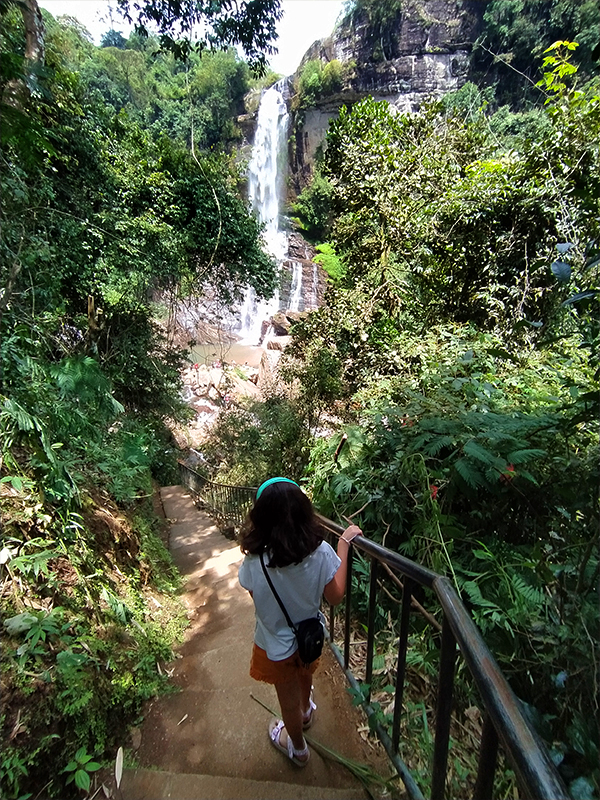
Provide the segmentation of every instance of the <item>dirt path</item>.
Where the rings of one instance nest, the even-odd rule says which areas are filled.
[[[241,557],[238,546],[223,537],[208,516],[197,509],[182,487],[168,487],[160,490],[169,527],[172,557],[186,579],[184,598],[191,624],[174,666],[173,681],[179,692],[153,701],[146,711],[137,753],[139,769],[125,771],[121,787],[122,797],[131,800],[246,798],[288,798],[314,800],[366,798],[363,787],[344,767],[313,752],[308,767],[299,770],[272,747],[266,735],[270,714],[252,698],[252,694],[274,709],[278,708],[273,687],[255,682],[247,675],[255,620],[250,596],[238,585],[237,572]],[[386,759],[360,738],[357,728],[365,722],[360,712],[352,706],[343,674],[329,649],[315,677],[315,698],[318,708],[311,734],[319,741],[347,757],[371,764],[385,775],[389,773]]]

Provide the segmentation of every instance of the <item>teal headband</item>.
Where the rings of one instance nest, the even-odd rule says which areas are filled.
[[[292,480],[282,477],[274,477],[264,482],[258,489],[256,495],[256,499],[258,499],[264,490],[266,488],[271,485],[275,483],[282,482],[287,482],[297,486],[299,485]]]

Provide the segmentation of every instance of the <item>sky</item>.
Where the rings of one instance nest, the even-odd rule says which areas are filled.
[[[271,67],[275,72],[285,75],[291,75],[296,69],[303,55],[313,42],[329,35],[333,30],[336,21],[344,5],[343,0],[282,0],[284,15],[278,26],[279,40],[275,43],[280,52],[270,60]],[[110,28],[109,3],[105,0],[39,0],[39,5],[47,10],[54,16],[68,15],[77,18],[91,33],[96,44],[99,44],[101,35]],[[113,11],[114,28],[127,36],[130,29]]]

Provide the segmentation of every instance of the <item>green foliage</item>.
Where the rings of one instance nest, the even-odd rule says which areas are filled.
[[[401,354],[398,379],[373,380],[352,398],[358,421],[340,428],[348,437],[342,447],[339,433],[313,447],[308,472],[316,506],[325,514],[337,518],[360,511],[360,524],[366,534],[452,578],[517,694],[537,709],[546,722],[540,732],[547,741],[561,742],[564,779],[598,780],[596,762],[597,733],[589,729],[590,750],[580,748],[583,709],[594,703],[594,683],[597,679],[597,648],[588,634],[598,626],[597,581],[597,534],[598,438],[595,423],[581,424],[580,409],[573,397],[572,384],[590,380],[590,366],[575,337],[556,352],[508,353],[491,335],[440,328],[416,339],[407,333],[395,344]]]
[[[306,61],[297,80],[296,90],[293,100],[293,108],[298,111],[315,106],[319,100],[330,97],[342,89],[349,67],[334,59],[324,64],[318,59]]]
[[[70,774],[66,781],[67,785],[73,781],[78,788],[86,792],[89,791],[91,782],[90,775],[91,774],[101,768],[100,764],[92,760],[92,755],[88,754],[85,747],[81,747],[77,751],[74,756],[72,761],[69,762],[63,771]]]
[[[135,720],[145,700],[166,688],[166,673],[159,665],[172,659],[171,648],[186,625],[183,610],[166,594],[160,594],[161,603],[148,604],[142,590],[149,580],[155,581],[151,593],[177,591],[176,571],[156,533],[154,522],[138,508],[132,532],[114,520],[111,529],[99,527],[98,518],[110,519],[109,504],[60,521],[55,512],[47,515],[47,539],[19,541],[29,525],[42,525],[39,511],[21,517],[4,497],[1,509],[5,523],[14,536],[3,538],[3,585],[18,580],[35,602],[49,604],[60,599],[63,605],[40,611],[25,610],[11,615],[4,606],[2,670],[6,701],[3,734],[12,730],[16,716],[29,735],[17,739],[4,749],[0,771],[3,793],[8,799],[23,797],[27,790],[44,785],[50,796],[69,797],[85,784],[85,774],[96,770],[89,753],[110,754],[122,737],[123,720]],[[47,763],[51,759],[57,766],[48,789]],[[35,574],[38,555],[51,555],[43,560],[44,569]]]
[[[132,3],[128,0],[118,0],[119,8],[128,21],[132,21],[132,11],[135,15],[136,34],[145,39],[148,35],[148,24],[158,28],[161,46],[181,58],[186,58],[194,50],[201,52],[206,47],[222,47],[240,45],[252,67],[260,74],[266,71],[267,56],[276,52],[272,43],[276,37],[276,22],[282,17],[279,0],[258,0],[233,8],[224,0],[217,0],[208,5],[199,5],[193,1],[159,3],[154,0],[146,0],[140,3]],[[195,35],[192,40],[192,29]]]
[[[332,188],[328,180],[326,180],[317,169],[310,184],[302,192],[292,207],[293,214],[299,215],[294,220],[299,226],[309,240],[321,240],[331,223],[330,211]]]
[[[566,38],[579,42],[578,63],[583,79],[588,79],[597,73],[597,49],[599,41],[600,11],[595,0],[527,0],[493,0],[486,5],[483,17],[483,27],[475,47],[472,62],[472,76],[478,81],[497,82],[496,91],[502,102],[510,102],[516,106],[521,106],[531,99],[538,100],[531,87],[539,75],[540,59],[544,51],[555,42]]]
[[[100,46],[103,48],[111,47],[124,50],[127,45],[127,41],[120,31],[111,29],[101,36]]]
[[[184,68],[172,55],[160,52],[156,39],[146,40],[142,48],[135,47],[136,39],[133,34],[125,48],[105,47],[97,51],[82,65],[81,72],[86,90],[92,97],[105,103],[116,113],[124,109],[158,138],[166,134],[172,139],[200,149],[222,148],[237,140],[241,134],[234,124],[235,117],[243,112],[243,99],[248,89],[248,67],[237,56],[234,50],[191,54]]]
[[[245,406],[231,409],[221,415],[211,429],[210,436],[203,450],[211,469],[217,475],[216,479],[225,483],[249,486],[260,485],[269,474],[282,474],[298,479],[301,475],[307,461],[311,434],[307,420],[302,417],[296,402],[283,395],[274,392],[263,402],[251,401]]]
[[[433,107],[409,118],[392,114],[385,104],[367,100],[341,113],[329,132],[323,170],[332,187],[329,213],[333,222],[327,236],[347,265],[346,286],[364,283],[372,290],[381,290],[388,314],[394,321],[406,310],[421,308],[425,323],[441,319],[476,322],[479,326],[520,332],[528,322],[551,321],[559,302],[547,266],[549,243],[560,239],[561,231],[578,230],[580,235],[593,234],[590,216],[596,204],[598,163],[594,142],[599,132],[595,98],[578,96],[577,108],[561,110],[561,103],[549,106],[543,141],[525,142],[525,153],[502,149],[489,134],[486,117],[480,112],[463,121],[463,111]]]
[[[313,337],[304,352],[305,358],[301,361],[294,358],[292,354],[284,354],[280,370],[282,377],[293,387],[292,392],[294,403],[302,419],[311,433],[316,433],[322,421],[322,416],[332,403],[342,393],[341,366],[336,355],[328,350],[322,338]]]
[[[333,247],[327,243],[317,245],[317,254],[314,259],[315,263],[323,267],[329,278],[334,285],[341,282],[345,275],[345,269],[342,260],[337,256]]]
[[[57,797],[78,796],[96,767],[89,754],[110,757],[125,725],[137,719],[144,701],[167,688],[166,662],[186,620],[170,594],[178,589],[177,575],[148,509],[154,479],[172,483],[175,459],[165,422],[186,419],[186,409],[179,396],[182,353],[168,341],[154,298],[176,302],[181,293],[205,292],[231,299],[249,281],[263,297],[273,291],[276,269],[260,248],[260,228],[239,192],[240,176],[229,156],[216,152],[238,133],[232,124],[246,86],[246,68],[231,51],[192,59],[187,70],[164,54],[153,59],[155,44],[130,37],[125,48],[94,48],[87,33],[71,19],[54,20],[47,14],[46,64],[23,62],[25,39],[20,7],[7,2],[0,7],[3,36],[0,45],[1,132],[0,169],[0,499],[3,600],[3,752],[0,767],[1,792],[8,800],[41,793]],[[152,97],[165,100],[165,113],[179,110],[171,128],[176,143],[147,129],[167,118],[150,103]],[[190,137],[190,102],[194,121],[195,153],[183,145]],[[20,87],[17,106],[6,103],[11,82]],[[201,153],[199,145],[216,148],[212,154]],[[159,606],[149,600],[161,591]]]
[[[188,411],[179,396],[182,353],[174,348],[155,321],[156,307],[150,298],[158,292],[175,299],[180,288],[187,293],[209,291],[231,299],[250,281],[261,296],[269,296],[275,285],[275,267],[260,247],[260,228],[237,191],[239,175],[227,156],[192,154],[164,137],[159,142],[120,109],[144,110],[152,91],[149,82],[152,70],[173,88],[171,78],[221,118],[206,141],[212,145],[221,135],[245,89],[245,68],[232,52],[193,57],[193,70],[178,69],[169,55],[152,60],[153,47],[93,48],[85,31],[69,19],[56,22],[48,15],[47,66],[35,72],[40,91],[32,94],[22,112],[10,117],[2,141],[0,276],[3,288],[0,310],[1,342],[0,424],[3,436],[2,458],[11,464],[10,480],[21,481],[12,454],[19,452],[19,468],[32,470],[48,501],[77,503],[85,480],[101,475],[119,500],[128,503],[149,492],[149,472],[169,471],[164,445],[151,442],[166,420],[184,419]],[[8,7],[1,12],[11,34],[2,41],[4,81],[20,77],[9,58],[23,49],[24,37],[19,17]],[[104,77],[124,99],[109,109],[93,87],[93,75]]]

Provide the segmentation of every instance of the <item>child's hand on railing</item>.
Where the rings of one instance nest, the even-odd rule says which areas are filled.
[[[349,543],[358,536],[363,536],[362,530],[358,526],[354,525],[350,525],[344,532],[340,538]]]

